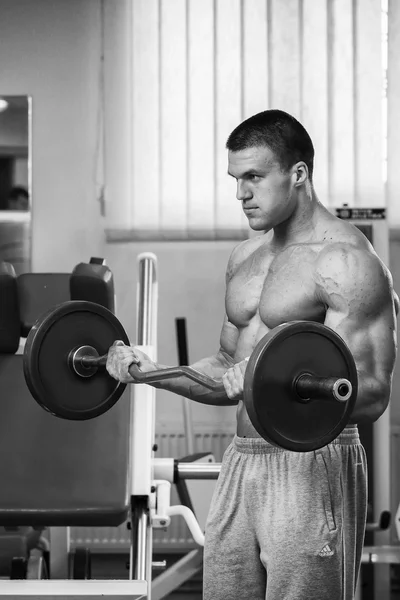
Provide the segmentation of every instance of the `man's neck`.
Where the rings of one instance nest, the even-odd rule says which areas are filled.
[[[290,245],[310,241],[315,233],[317,218],[326,212],[326,208],[320,203],[314,192],[309,196],[304,195],[299,198],[297,206],[290,217],[284,222],[273,229],[273,234],[271,240],[271,247],[281,250]]]

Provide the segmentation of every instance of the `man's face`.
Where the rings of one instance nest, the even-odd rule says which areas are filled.
[[[251,228],[258,231],[269,230],[287,219],[294,209],[293,184],[292,170],[286,172],[282,170],[273,153],[268,147],[254,147],[235,152],[229,151],[228,156],[228,174],[235,178],[237,182],[237,199],[241,201],[243,210],[247,217]]]

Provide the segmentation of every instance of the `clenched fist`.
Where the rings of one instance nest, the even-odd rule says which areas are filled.
[[[129,367],[133,364],[137,364],[142,372],[146,372],[156,370],[156,364],[143,352],[135,347],[125,345],[122,341],[116,341],[109,349],[106,368],[111,377],[123,383],[134,383],[135,379],[129,374]]]
[[[246,358],[233,366],[224,374],[222,379],[225,389],[228,398],[233,399],[239,399],[243,396],[244,380],[244,376],[249,358]]]

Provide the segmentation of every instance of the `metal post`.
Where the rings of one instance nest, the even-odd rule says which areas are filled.
[[[137,345],[142,346],[156,346],[157,341],[156,337],[157,323],[157,289],[156,266],[157,260],[154,254],[149,253],[145,253],[138,256],[139,266],[139,278],[137,294]]]
[[[136,580],[147,580],[147,562],[146,558],[147,550],[148,505],[148,501],[147,497],[132,497],[131,500],[132,533],[131,538],[130,559],[129,578]]]
[[[391,508],[390,487],[390,466],[391,462],[390,455],[391,451],[390,444],[391,439],[390,432],[390,404],[386,411],[373,426],[373,464],[369,466],[373,471],[373,501],[374,520],[376,521],[382,512]],[[386,219],[381,219],[373,223],[373,245],[379,256],[385,264],[389,266],[389,233]],[[375,564],[374,569],[374,597],[380,600],[390,600],[390,564]],[[390,529],[383,531],[374,533],[374,545],[390,545]]]
[[[130,579],[148,581],[148,600],[151,596],[151,579],[152,533],[149,515],[151,487],[153,476],[153,451],[155,436],[155,389],[147,385],[131,385],[131,431],[130,454],[131,476],[131,493],[132,541],[130,555]],[[139,268],[139,277],[137,289],[137,346],[154,360],[156,359],[157,306],[158,292],[156,273],[156,257],[152,254],[145,253],[138,256]]]
[[[188,463],[182,462],[178,462],[176,468],[178,475],[179,479],[185,479],[183,480],[194,479],[203,479],[208,480],[213,479],[217,479],[219,476],[221,468],[221,463],[200,463],[192,462]]]
[[[49,532],[49,538],[51,550],[50,555],[50,575],[52,579],[69,579],[69,564],[70,542],[70,527],[50,527]]]

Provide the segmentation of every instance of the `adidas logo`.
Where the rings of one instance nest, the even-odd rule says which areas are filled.
[[[324,557],[328,557],[333,556],[334,552],[327,543],[319,553],[319,556]]]

